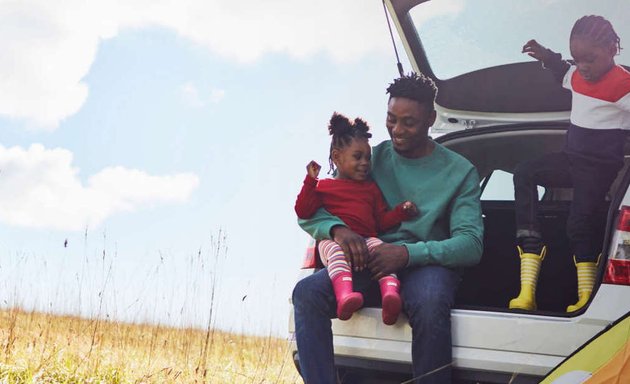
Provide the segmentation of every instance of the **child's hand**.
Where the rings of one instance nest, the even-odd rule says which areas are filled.
[[[317,162],[313,161],[310,161],[306,167],[308,175],[313,178],[317,178],[319,174],[321,167]]]
[[[522,49],[522,53],[526,53],[537,60],[545,62],[550,56],[550,51],[545,47],[540,44],[535,40],[531,39],[525,44]]]
[[[402,209],[405,214],[408,218],[411,218],[416,216],[420,213],[417,207],[413,202],[409,201],[405,201],[402,205]]]

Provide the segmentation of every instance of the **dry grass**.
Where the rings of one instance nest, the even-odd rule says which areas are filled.
[[[291,360],[288,341],[272,337],[261,337],[237,335],[212,330],[184,329],[160,326],[127,324],[113,321],[89,320],[68,316],[59,316],[14,310],[0,311],[0,340],[2,344],[0,354],[0,383],[258,383],[296,383],[301,382]]]

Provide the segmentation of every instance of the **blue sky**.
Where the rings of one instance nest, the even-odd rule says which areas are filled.
[[[292,1],[245,2],[252,10],[241,11],[228,1],[92,2],[90,8],[78,1],[52,7],[44,1],[0,2],[1,43],[12,54],[0,59],[0,298],[3,307],[14,306],[129,320],[205,326],[209,315],[212,287],[216,288],[212,323],[223,329],[281,334],[286,330],[288,302],[308,237],[297,227],[293,207],[309,159],[326,165],[329,140],[325,126],[333,111],[364,117],[372,126],[376,142],[384,139],[385,87],[397,74],[381,3],[356,0],[295,6]],[[221,252],[214,250],[219,233],[225,235]]]

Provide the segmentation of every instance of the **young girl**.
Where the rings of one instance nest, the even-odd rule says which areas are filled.
[[[563,152],[550,154],[519,164],[514,173],[517,237],[518,248],[521,260],[521,290],[518,297],[510,301],[509,307],[528,310],[536,309],[535,290],[541,263],[546,253],[536,216],[536,205],[538,201],[536,186],[573,187],[573,197],[567,223],[567,231],[574,254],[578,283],[578,302],[567,307],[567,312],[576,311],[584,306],[590,298],[597,272],[601,244],[593,237],[602,223],[597,214],[598,209],[604,201],[607,192],[623,164],[626,130],[630,128],[630,73],[615,63],[614,58],[620,51],[620,39],[609,21],[600,16],[583,16],[574,24],[570,36],[570,50],[575,64],[562,60],[560,55],[531,40],[524,45],[523,52],[542,62],[545,68],[550,69],[563,86],[572,92],[572,111]]]
[[[404,202],[391,211],[387,211],[387,204],[376,184],[369,179],[371,151],[368,140],[371,136],[368,125],[357,117],[352,124],[345,116],[334,113],[330,121],[328,129],[332,137],[329,160],[332,172],[336,168],[335,179],[316,180],[321,167],[312,160],[307,166],[307,174],[302,189],[297,198],[295,209],[299,219],[309,219],[321,206],[338,217],[351,229],[366,238],[366,244],[369,252],[383,242],[375,236],[380,232],[385,231],[417,215],[417,207],[411,202]],[[363,296],[358,292],[353,292],[351,265],[338,244],[331,240],[320,240],[318,248],[323,263],[327,267],[337,302],[337,317],[341,320],[348,320],[363,304]],[[395,274],[380,278],[379,282],[382,298],[382,319],[385,324],[390,325],[396,322],[402,306],[399,290],[399,282]]]

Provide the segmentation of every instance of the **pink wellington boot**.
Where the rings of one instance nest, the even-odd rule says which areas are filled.
[[[337,317],[341,320],[347,320],[351,318],[352,314],[362,307],[363,303],[363,297],[361,293],[353,291],[352,276],[351,272],[341,272],[333,278],[332,283],[337,302]]]
[[[398,279],[392,276],[386,276],[378,280],[382,297],[382,320],[384,324],[389,325],[395,324],[402,309],[402,301],[399,293],[400,291],[400,283]]]

